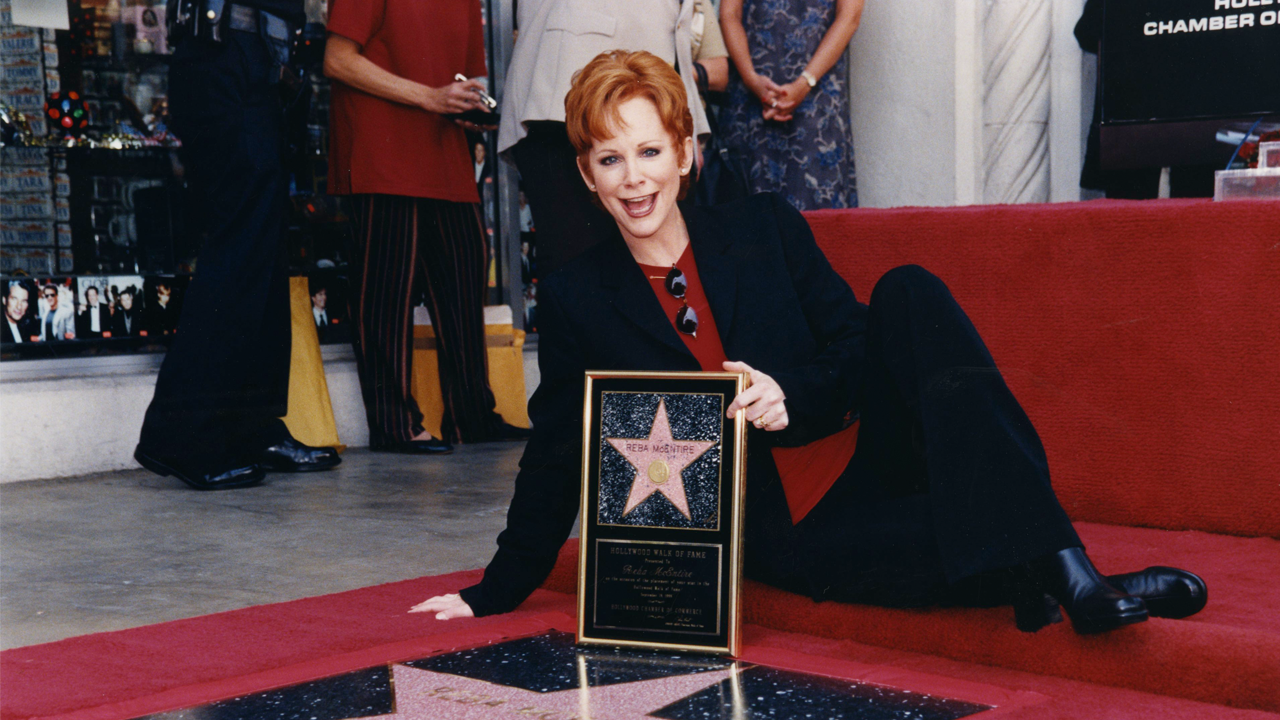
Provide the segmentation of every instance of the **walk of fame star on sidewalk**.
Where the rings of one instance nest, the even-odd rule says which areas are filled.
[[[691,520],[682,474],[683,470],[717,443],[713,441],[675,440],[672,436],[664,400],[660,399],[648,439],[606,438],[607,442],[625,458],[637,471],[622,515],[627,514],[655,492],[660,493],[687,518]]]
[[[517,720],[652,720],[650,713],[730,678],[735,668],[635,682],[541,693],[465,677],[395,665],[393,669],[394,713],[361,720],[492,720],[506,718]]]

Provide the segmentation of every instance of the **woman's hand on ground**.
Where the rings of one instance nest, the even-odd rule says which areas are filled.
[[[475,79],[456,82],[437,88],[425,87],[423,97],[419,103],[421,107],[429,112],[444,114],[460,113],[473,109],[487,109],[480,97],[479,93],[484,92],[486,88],[482,80]]]
[[[446,594],[448,595],[437,596],[412,607],[408,612],[415,613],[429,612],[434,613],[437,620],[448,620],[458,618],[469,618],[474,617],[474,613],[468,604],[457,594]]]
[[[728,361],[722,364],[725,371],[748,373],[750,380],[750,386],[733,400],[726,413],[727,417],[732,417],[740,410],[745,410],[746,419],[760,429],[772,432],[785,429],[789,423],[789,418],[785,404],[785,395],[776,381],[768,375],[751,367],[745,363]]]

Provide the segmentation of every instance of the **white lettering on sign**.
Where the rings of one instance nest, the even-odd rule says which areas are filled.
[[[1259,17],[1252,13],[1245,13],[1186,20],[1151,22],[1143,24],[1143,34],[1147,36],[1193,32],[1214,31],[1226,29],[1236,29],[1259,26],[1274,26],[1278,21],[1277,11],[1265,11]]]
[[[1260,14],[1250,13],[1227,14],[1208,17],[1153,21],[1145,22],[1142,26],[1142,33],[1146,36],[1247,28],[1263,26],[1271,27],[1280,23],[1280,12],[1268,10]],[[1280,4],[1280,0],[1213,0],[1213,10],[1218,11],[1270,6]]]

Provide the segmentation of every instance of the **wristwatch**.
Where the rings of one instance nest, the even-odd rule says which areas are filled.
[[[814,88],[817,83],[817,79],[811,74],[806,70],[801,72],[801,77],[806,81],[810,88]]]

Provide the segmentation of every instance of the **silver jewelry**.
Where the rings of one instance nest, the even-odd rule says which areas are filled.
[[[817,79],[811,74],[806,70],[801,72],[801,76],[807,83],[811,89],[815,87],[817,83]]]

